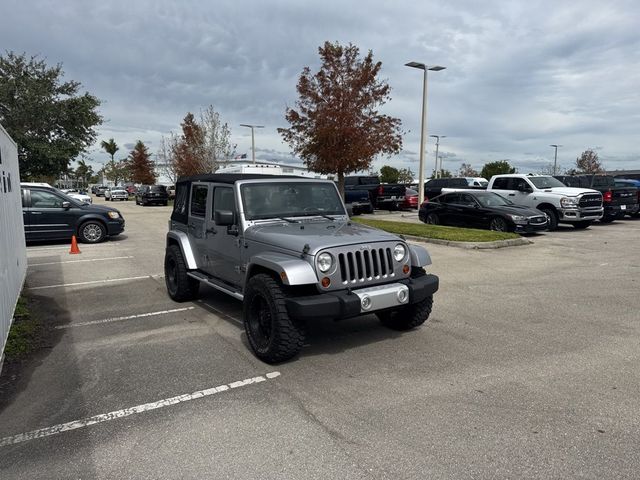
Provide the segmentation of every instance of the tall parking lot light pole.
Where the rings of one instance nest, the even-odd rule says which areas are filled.
[[[263,127],[265,126],[261,125],[240,124],[240,126],[246,127],[251,129],[252,149],[252,161],[255,165],[256,162],[255,151],[255,144],[254,129],[259,128],[265,128]]]
[[[554,158],[553,175],[557,175],[557,151],[558,147],[562,147],[562,145],[552,144],[549,146],[554,147],[555,151],[554,154]]]
[[[438,179],[438,173],[441,169],[442,171],[442,165],[440,160],[440,169],[438,169],[438,162],[439,158],[438,154],[439,150],[439,140],[442,138],[446,138],[446,136],[444,135],[430,135],[430,137],[432,137],[436,138],[436,153],[435,157],[436,161],[435,166],[435,172],[434,177]],[[441,173],[440,171],[440,175],[441,177]]]
[[[427,137],[427,74],[428,70],[435,71],[443,70],[447,67],[437,66],[427,66],[426,64],[412,61],[404,64],[409,67],[421,69],[424,71],[423,82],[423,94],[422,117],[421,139],[420,146],[419,173],[418,198],[420,206],[424,200],[424,163],[425,151],[428,138]]]

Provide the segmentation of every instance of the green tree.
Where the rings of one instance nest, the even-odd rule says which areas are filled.
[[[371,50],[361,60],[358,48],[351,44],[345,47],[337,43],[326,42],[318,50],[321,61],[320,70],[313,75],[309,67],[304,68],[297,84],[298,99],[295,108],[286,108],[285,117],[291,128],[278,128],[279,133],[310,170],[326,174],[336,174],[340,193],[344,194],[344,178],[347,173],[367,170],[376,156],[380,154],[389,155],[400,152],[402,141],[399,119],[380,114],[378,108],[390,100],[390,86],[384,81],[377,78],[382,66],[381,62],[374,62]]]
[[[411,183],[413,182],[414,174],[409,168],[404,168],[399,170],[398,178],[398,182],[401,183]]]
[[[118,161],[113,160],[108,162],[104,169],[104,174],[105,178],[106,178],[114,183],[114,185],[118,185],[123,182],[129,180],[131,176],[131,170],[128,159],[122,159]]]
[[[591,174],[596,173],[600,173],[604,171],[604,170],[599,160],[598,155],[593,149],[586,149],[576,160],[576,168],[578,172]]]
[[[89,179],[93,174],[93,169],[91,166],[87,165],[84,159],[81,159],[77,161],[78,165],[75,170],[75,175],[77,179],[82,180],[83,185],[87,185]]]
[[[380,181],[383,183],[398,183],[399,175],[399,170],[393,167],[385,165],[380,170]]]
[[[484,165],[481,171],[480,176],[489,180],[493,175],[506,174],[511,174],[516,173],[516,169],[510,165],[507,160],[501,160],[499,161],[489,162]]]
[[[0,122],[17,144],[21,176],[22,180],[35,180],[47,177],[55,176],[64,171],[75,158],[95,142],[97,135],[95,127],[102,123],[102,118],[97,111],[100,101],[88,93],[80,94],[81,84],[76,81],[62,81],[64,73],[60,64],[50,68],[36,56],[29,57],[9,52],[4,56],[0,56]]]
[[[154,184],[156,180],[153,163],[150,159],[150,155],[147,148],[142,141],[138,140],[134,148],[129,155],[129,163],[132,181],[136,183],[147,184]]]

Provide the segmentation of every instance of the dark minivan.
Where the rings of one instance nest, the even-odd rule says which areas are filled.
[[[70,240],[73,235],[77,235],[78,239],[85,243],[98,243],[110,236],[118,235],[124,231],[125,220],[117,209],[99,205],[86,204],[68,196],[54,188],[45,186],[21,184],[22,194],[23,217],[26,241],[47,240]]]
[[[160,204],[166,206],[168,205],[168,193],[166,187],[163,185],[143,185],[137,189],[135,196],[136,205],[140,204],[144,206],[151,204]]]

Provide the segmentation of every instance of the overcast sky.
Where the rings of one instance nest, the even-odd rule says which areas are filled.
[[[383,111],[401,119],[405,133],[403,153],[395,157],[375,159],[374,169],[386,164],[418,170],[422,89],[422,72],[404,66],[409,60],[446,66],[445,71],[429,73],[428,133],[448,136],[439,143],[445,168],[456,171],[464,161],[479,169],[488,161],[507,159],[522,172],[537,171],[554,160],[552,144],[560,144],[557,163],[567,169],[584,149],[595,148],[607,169],[640,168],[640,2],[631,1],[437,1],[220,1],[52,1],[4,0],[0,9],[0,49],[44,57],[49,64],[62,63],[67,79],[79,80],[85,89],[102,100],[101,112],[105,119],[98,142],[88,156],[99,163],[108,157],[97,148],[99,141],[113,137],[121,147],[116,159],[141,138],[156,153],[161,136],[177,131],[186,111],[197,112],[211,103],[230,126],[238,152],[251,156],[250,132],[239,123],[263,124],[267,128],[256,131],[256,153],[260,160],[297,162],[275,129],[285,126],[284,110],[296,102],[295,84],[304,66],[318,70],[318,48],[325,40],[356,44],[363,54],[370,50],[383,65],[381,75],[392,86],[391,99]],[[435,159],[435,144],[429,139],[425,171],[430,175]]]

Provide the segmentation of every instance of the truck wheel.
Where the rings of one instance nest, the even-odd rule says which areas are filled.
[[[601,223],[609,223],[613,222],[616,218],[616,216],[603,216],[600,220]]]
[[[258,358],[268,363],[275,363],[287,360],[297,355],[302,347],[304,339],[303,330],[289,316],[285,305],[286,294],[281,285],[273,278],[266,274],[258,274],[250,279],[245,290],[243,305],[243,321],[249,343],[253,351]]]
[[[574,228],[577,229],[585,229],[589,227],[591,225],[592,221],[579,221],[581,222],[577,222],[573,223]]]
[[[178,245],[170,245],[166,251],[164,265],[166,287],[170,298],[177,302],[181,302],[195,299],[197,297],[199,288],[199,281],[188,276],[186,263]]]
[[[493,217],[490,221],[489,228],[493,231],[507,232],[509,230],[506,221],[501,217]]]
[[[539,209],[548,216],[549,220],[549,225],[548,229],[549,231],[553,231],[557,229],[558,223],[558,218],[557,214],[554,209],[548,208]]]
[[[430,213],[428,214],[427,214],[425,219],[425,223],[434,225],[438,225],[440,222],[438,215],[434,213]]]
[[[417,303],[406,306],[394,311],[380,312],[376,314],[383,325],[393,330],[404,331],[415,328],[423,324],[428,318],[432,310],[433,299],[432,295]]]

